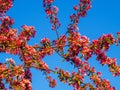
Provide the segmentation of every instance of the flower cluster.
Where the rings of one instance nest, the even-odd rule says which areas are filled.
[[[79,4],[74,6],[73,9],[78,13],[75,13],[71,15],[70,16],[71,22],[68,26],[68,30],[79,30],[79,28],[77,27],[79,20],[80,17],[85,17],[87,13],[87,9],[88,11],[91,7],[91,0],[79,0]]]
[[[11,8],[13,4],[13,0],[0,0],[0,18],[3,17],[3,16],[6,12],[7,11]]]
[[[96,85],[96,88],[100,90],[106,89],[109,90],[116,90],[114,89],[116,88],[111,86],[109,81],[107,80],[103,80],[96,74],[92,74],[94,75],[90,76],[90,79],[93,80]]]
[[[71,77],[69,72],[67,71],[65,71],[61,69],[59,70],[58,71],[58,76],[61,82],[68,83],[68,82],[70,78]]]
[[[106,34],[108,35],[104,35],[97,40],[93,40],[90,46],[90,47],[93,52],[93,53],[97,55],[97,59],[101,62],[100,63],[104,65],[104,64],[108,64],[111,63],[107,61],[110,61],[105,54],[105,52],[111,47],[109,46],[115,43],[115,39],[114,38],[111,34]]]
[[[42,55],[41,57],[39,52],[41,51],[36,51],[35,48],[34,48],[31,46],[26,45],[22,50],[20,56],[22,61],[23,60],[26,68],[27,66],[27,68],[30,67],[28,68],[33,67],[44,71],[48,71],[49,69],[47,64],[42,60]]]
[[[50,44],[50,40],[47,38],[43,38],[40,43],[42,44],[42,46],[41,50],[44,55],[50,55],[54,53],[54,49]]]
[[[87,63],[84,67],[86,67],[86,71],[89,72],[88,75],[85,75],[81,72],[83,72],[81,68],[80,67],[78,72],[73,72],[71,73],[67,71],[65,71],[61,69],[60,69],[56,71],[58,75],[58,79],[59,78],[61,82],[69,84],[69,85],[74,87],[74,90],[84,90],[89,89],[93,90],[96,89],[94,90],[101,89],[99,90],[103,89],[102,90],[104,89],[115,90],[115,88],[111,86],[109,81],[101,78],[100,75],[101,77],[101,72],[97,72],[97,74],[93,66],[92,68],[88,66],[87,67]],[[92,83],[86,83],[84,82],[84,78],[85,76],[89,76],[89,77],[93,82],[95,85],[92,85]],[[52,77],[48,77],[49,79]]]
[[[91,52],[92,52],[90,48],[89,47],[89,40],[86,36],[82,36],[78,33],[80,32],[75,32],[71,31],[67,39],[69,44],[68,52],[67,55],[69,58],[68,59],[71,57],[77,56],[79,54],[83,55],[86,60],[91,57]]]
[[[41,50],[43,51],[39,50],[38,51],[32,46],[26,45],[28,40],[30,40],[30,37],[34,37],[35,35],[35,30],[33,26],[29,26],[25,25],[22,26],[23,30],[22,31],[18,36],[17,31],[17,30],[12,28],[12,26],[14,22],[14,20],[9,17],[6,17],[2,19],[2,22],[0,26],[0,52],[10,53],[12,54],[16,54],[20,56],[21,60],[23,60],[25,64],[25,66],[31,67],[30,66],[43,70],[47,70],[48,72],[48,68],[47,64],[42,61],[42,58],[46,55],[45,51],[46,53],[46,50]],[[49,50],[47,53],[49,54]]]
[[[80,7],[79,5],[81,13],[80,11],[78,14],[79,15],[83,17],[86,16],[87,10],[89,10],[91,7],[91,0],[80,0]]]
[[[65,35],[63,35],[59,37],[59,39],[53,41],[53,43],[57,50],[62,51],[63,51],[64,47],[65,47],[66,43],[67,40]]]
[[[107,64],[110,70],[111,73],[112,71],[113,76],[119,76],[120,74],[120,66],[117,65],[116,60],[115,58],[111,58],[107,56],[105,52],[108,51],[108,50],[112,44],[116,43],[115,39],[114,38],[111,34],[106,34],[108,35],[104,35],[97,40],[93,40],[90,46],[91,49],[94,54],[97,55],[97,60],[100,61],[101,64],[103,65]]]
[[[24,41],[26,41],[30,40],[30,37],[34,37],[36,33],[36,32],[33,26],[31,26],[23,25],[22,27],[23,29],[20,34],[19,37],[21,39]]]
[[[90,47],[93,51],[95,54],[100,54],[98,53],[104,52],[108,50],[110,46],[111,45],[115,43],[115,41],[114,37],[110,34],[104,35],[106,34],[102,35],[102,37],[101,37],[97,40],[93,40],[91,45],[90,46]]]
[[[54,78],[53,80],[51,76],[47,76],[46,78],[49,82],[49,86],[53,88],[57,85],[56,80]]]
[[[0,26],[0,38],[1,36],[0,40],[0,44],[1,44],[0,48],[0,52],[6,52],[14,54],[18,54],[19,53],[19,49],[17,43],[18,41],[19,43],[17,36],[18,38],[17,31],[18,30],[11,28],[14,22],[15,21],[11,18],[6,16],[6,17],[2,19],[2,22]]]
[[[77,32],[70,32],[70,34],[67,39],[68,41],[69,44],[70,42],[70,46],[68,50],[69,52],[67,53],[71,54],[68,56],[77,56],[82,46],[81,40],[80,39],[81,37],[79,33]]]
[[[24,90],[29,89],[27,90],[32,90],[31,82],[27,79],[23,78],[22,79],[14,80],[13,81],[11,84],[10,90],[11,89],[18,90],[19,89]]]
[[[117,65],[116,60],[115,58],[108,58],[110,57],[106,58],[109,60],[109,64],[108,64],[110,71],[111,73],[112,71],[113,76],[120,76],[120,66]]]
[[[1,27],[0,28],[2,29],[6,29],[4,28],[8,29],[8,27],[11,27],[14,23],[14,19],[13,19],[10,17],[6,16],[0,20],[2,24],[0,25]]]
[[[70,57],[74,58],[72,57],[79,55],[80,53],[82,58],[83,56],[85,60],[87,60],[91,57],[92,53],[92,51],[90,47],[89,46],[89,39],[85,36],[81,36],[79,32],[75,30],[79,30],[79,28],[77,27],[79,20],[80,16],[81,17],[87,16],[86,15],[87,10],[89,10],[91,6],[91,1],[89,0],[79,0],[80,3],[77,5],[76,5],[73,7],[76,12],[77,13],[74,13],[70,16],[71,22],[68,26],[68,28],[67,26],[69,35],[67,38],[68,44],[69,42],[69,47],[68,52],[65,56],[67,60],[71,59]]]
[[[51,19],[50,20],[51,25],[52,23],[52,30],[55,30],[60,27],[60,23],[57,17],[58,9],[56,6],[52,6],[52,4],[54,0],[43,0],[43,5],[45,9],[46,15],[47,13],[47,18]]]
[[[8,90],[5,88],[5,84],[1,81],[5,80],[7,84],[8,82],[9,86],[10,84],[9,89],[15,89],[15,90],[19,89],[26,90],[26,88],[30,90],[32,90],[31,81],[30,83],[29,79],[23,78],[25,77],[25,73],[23,67],[19,65],[17,66],[14,64],[13,66],[13,60],[11,59],[9,59],[9,63],[7,60],[8,63],[4,64],[0,64],[0,89]]]

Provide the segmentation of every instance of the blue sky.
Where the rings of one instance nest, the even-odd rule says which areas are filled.
[[[86,35],[91,40],[96,39],[102,35],[102,34],[113,33],[115,36],[116,32],[120,31],[120,27],[119,22],[120,24],[120,17],[119,19],[120,13],[120,0],[114,0],[116,1],[110,0],[94,0],[92,3],[92,8],[88,13],[86,18],[81,18],[80,21],[79,26],[80,30],[79,31],[82,35]],[[15,19],[15,23],[13,27],[18,29],[18,32],[20,32],[20,26],[25,25],[23,24],[30,25],[31,25],[35,27],[37,32],[35,38],[33,38],[27,43],[30,45],[34,45],[35,43],[39,43],[42,38],[47,37],[51,39],[49,40],[53,40],[56,39],[56,35],[54,31],[51,30],[51,24],[49,23],[49,19],[46,18],[46,15],[42,6],[42,0],[14,0],[14,3],[13,8],[8,11],[7,15],[12,17]],[[66,32],[67,28],[66,28],[70,21],[69,16],[71,14],[74,12],[73,7],[73,5],[77,4],[79,0],[56,0],[53,4],[59,7],[59,10],[58,17],[61,23],[61,27],[59,29],[59,33],[62,34]],[[43,75],[40,71],[33,69],[32,68],[33,77],[33,81],[32,86],[33,84],[33,90],[73,90],[73,88],[67,85],[62,83],[57,80],[58,84],[58,85],[55,89],[49,88],[48,84]],[[93,56],[89,61],[92,67],[93,66],[95,65],[96,70],[99,71],[103,72],[102,77],[110,80],[112,85],[116,87],[116,90],[119,90],[120,88],[120,79],[119,77],[115,77],[115,78],[109,73],[108,68],[107,66],[102,67],[95,59],[95,56]],[[55,55],[45,57],[44,60],[48,64],[50,68],[54,68],[55,66],[59,66],[59,67],[69,71],[73,71],[74,70],[73,66],[69,63],[62,63],[62,59],[56,54],[53,54]],[[120,49],[120,46],[116,47],[114,44],[108,52],[107,55],[111,57],[116,57],[117,59],[118,64],[120,65],[120,57],[119,53]],[[17,63],[21,63],[18,56],[11,55],[9,54],[5,54],[1,53],[0,59],[3,63],[4,62],[6,58],[10,58],[12,57]],[[51,75],[55,78],[57,78],[57,76],[55,75]],[[86,79],[86,81],[89,81],[87,78]]]

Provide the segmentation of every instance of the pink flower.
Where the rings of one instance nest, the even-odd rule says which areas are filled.
[[[79,57],[75,56],[73,59],[73,63],[74,62],[76,66],[80,66],[82,63],[82,62]]]

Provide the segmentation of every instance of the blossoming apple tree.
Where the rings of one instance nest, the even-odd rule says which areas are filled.
[[[53,27],[51,29],[55,32],[57,36],[56,40],[50,41],[50,39],[49,38],[45,38],[41,39],[40,44],[36,44],[32,46],[27,44],[27,43],[31,38],[35,36],[36,32],[34,27],[32,26],[23,25],[22,27],[22,31],[18,34],[16,29],[12,27],[14,23],[14,19],[6,15],[6,13],[12,6],[14,1],[12,0],[0,0],[0,52],[9,53],[14,55],[18,55],[20,59],[23,63],[22,65],[16,65],[14,60],[12,58],[8,59],[7,59],[5,63],[0,63],[0,90],[14,89],[15,90],[32,90],[32,84],[31,86],[32,78],[32,74],[30,70],[30,68],[34,68],[39,70],[45,73],[46,80],[49,82],[49,86],[53,88],[57,85],[57,83],[55,79],[50,76],[50,72],[57,75],[59,80],[62,82],[74,87],[74,90],[84,90],[88,89],[93,90],[115,90],[115,87],[111,86],[110,82],[108,80],[104,79],[101,78],[101,72],[97,72],[94,67],[90,66],[88,62],[92,55],[96,55],[98,62],[104,66],[105,65],[109,66],[109,70],[113,75],[114,76],[119,76],[120,74],[120,67],[116,62],[116,58],[111,58],[106,55],[106,53],[110,47],[110,46],[114,44],[118,47],[120,40],[120,32],[117,32],[117,38],[114,38],[112,34],[105,34],[100,37],[97,39],[93,40],[90,42],[88,38],[85,36],[81,35],[79,31],[78,32],[78,27],[79,19],[86,16],[88,10],[90,10],[91,6],[91,0],[78,0],[79,2],[78,4],[73,7],[73,8],[75,12],[74,13],[70,15],[70,20],[72,21],[68,24],[66,33],[60,36],[59,37],[58,29],[61,25],[57,16],[58,11],[58,7],[53,5],[54,0],[43,0],[43,9],[44,9],[48,19],[49,19],[52,26]],[[69,64],[74,65],[75,68],[77,68],[77,72],[73,72],[71,73],[68,71],[63,70],[58,67],[54,69],[49,68],[49,66],[44,62],[43,58],[47,55],[53,55],[51,54],[56,53],[65,60],[64,61],[64,62]],[[92,82],[93,83],[88,83],[84,82],[84,77],[88,76]],[[9,83],[9,87],[5,87],[6,82],[8,85]]]

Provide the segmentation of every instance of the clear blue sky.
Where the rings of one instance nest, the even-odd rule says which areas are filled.
[[[92,4],[92,8],[88,13],[86,18],[82,18],[80,21],[79,28],[80,28],[79,32],[83,35],[86,35],[91,40],[96,39],[103,34],[112,33],[113,33],[115,36],[116,32],[120,31],[120,4],[120,0],[94,0]],[[43,37],[47,37],[51,40],[57,39],[56,38],[55,32],[51,30],[51,24],[49,23],[49,19],[46,19],[46,15],[42,6],[42,1],[44,0],[14,0],[14,4],[12,10],[11,8],[7,14],[7,15],[12,17],[15,19],[15,23],[13,27],[18,28],[19,33],[20,31],[20,26],[24,25],[23,24],[35,26],[37,33],[34,39],[33,37],[28,43],[30,45],[34,45],[35,43],[39,43],[40,41]],[[77,4],[79,0],[56,0],[54,4],[55,5],[59,7],[59,11],[58,16],[61,23],[61,27],[59,29],[59,33],[61,34],[66,32],[66,27],[69,23],[70,22],[69,15],[73,13],[74,12],[73,7],[73,5]],[[33,84],[33,90],[73,90],[73,88],[67,85],[62,83],[57,80],[58,84],[59,85],[55,88],[54,89],[50,88],[49,87],[47,82],[41,72],[37,70],[33,69],[32,68],[33,77],[33,81],[32,86]],[[102,67],[95,59],[95,56],[93,56],[89,61],[92,67],[93,66],[95,65],[96,70],[99,71],[103,72],[102,77],[110,80],[112,85],[116,87],[116,90],[120,90],[120,78],[118,77],[114,78],[108,70],[108,67],[106,66]],[[72,65],[69,63],[62,63],[62,59],[56,54],[53,54],[55,55],[45,57],[43,61],[47,62],[50,68],[54,68],[55,66],[59,66],[59,67],[70,71],[74,70]],[[118,64],[120,65],[120,53],[119,55],[120,50],[120,46],[116,47],[117,46],[113,45],[107,54],[108,56],[112,57],[116,57],[117,59]],[[6,58],[10,58],[11,56],[14,60],[15,58],[16,63],[21,63],[18,56],[11,55],[7,54],[0,54],[0,59],[3,63],[4,62]],[[55,78],[57,78],[57,76],[52,76]],[[86,79],[86,81],[90,81],[88,80]]]

